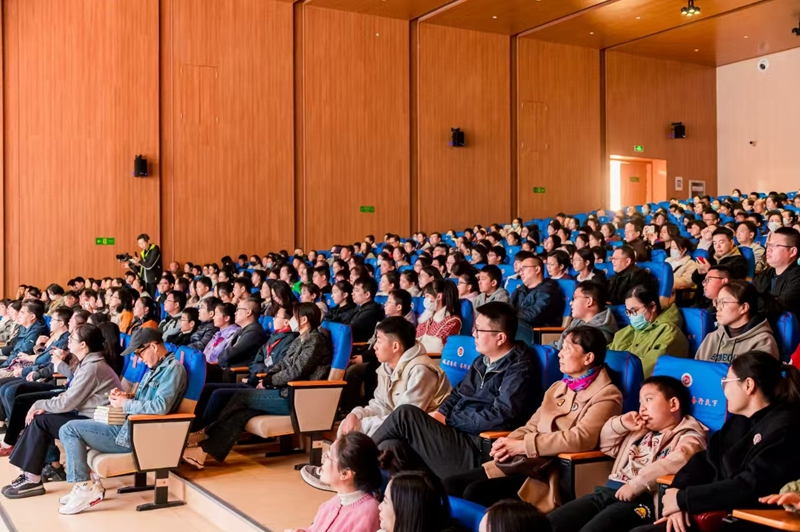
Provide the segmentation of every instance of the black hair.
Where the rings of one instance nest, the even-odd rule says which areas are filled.
[[[195,279],[195,290],[197,286],[197,284],[201,284],[208,288],[208,291],[212,289],[213,284],[210,278],[203,276],[202,276]]]
[[[586,247],[576,251],[576,254],[583,260],[588,263],[588,269],[591,270],[594,266],[595,260],[595,256],[592,248]]]
[[[490,280],[491,281],[497,281],[498,287],[501,285],[503,276],[501,270],[498,266],[494,265],[487,265],[480,269],[480,273],[486,273]]]
[[[748,378],[752,379],[762,394],[770,404],[780,402],[794,404],[800,403],[800,373],[794,366],[784,364],[770,354],[756,350],[752,350],[735,358],[731,364],[731,369],[735,375],[743,381]]]
[[[353,287],[348,281],[344,280],[336,282],[334,286],[345,295],[346,304],[350,304],[354,302],[352,296]]]
[[[51,312],[51,317],[62,321],[65,326],[68,326],[68,323],[71,318],[73,314],[73,310],[68,307],[62,306]]]
[[[728,228],[726,227],[719,227],[721,228],[717,228],[712,234],[712,237],[721,235],[726,237],[729,241],[734,239],[734,235],[732,231]]]
[[[394,532],[401,532],[440,531],[446,529],[451,523],[449,500],[446,491],[438,478],[421,471],[405,471],[395,475],[392,479],[389,494],[395,514]]]
[[[40,320],[43,316],[45,311],[44,304],[40,300],[36,299],[26,299],[22,301],[22,306],[24,306],[29,312],[35,316],[36,320]]]
[[[412,324],[403,317],[388,317],[376,325],[376,331],[381,332],[386,336],[390,336],[401,344],[404,352],[413,347],[416,342],[416,330],[413,324]]]
[[[236,306],[231,303],[221,303],[215,308],[215,312],[222,314],[223,318],[227,317],[230,318],[230,322],[234,324],[236,310]]]
[[[800,233],[795,229],[791,227],[781,227],[774,232],[774,234],[783,236],[787,238],[788,244],[790,247],[794,248],[797,253],[800,254]]]
[[[399,288],[399,279],[400,277],[396,271],[390,271],[383,275],[381,279],[385,278],[391,287],[390,291],[394,290]]]
[[[178,307],[179,311],[183,311],[185,309],[187,301],[187,295],[185,292],[177,290],[173,290],[168,293],[169,296],[172,296],[173,300]]]
[[[303,317],[307,318],[309,325],[312,330],[319,328],[322,318],[321,310],[315,303],[298,303],[293,310],[293,315],[298,321]]]
[[[367,493],[378,493],[383,483],[383,478],[379,463],[380,451],[372,439],[364,433],[357,431],[352,431],[336,440],[335,450],[339,470],[347,469],[353,473],[354,485],[357,490]]]
[[[86,342],[89,352],[100,352],[104,350],[105,340],[101,330],[96,326],[88,323],[84,323],[76,327],[73,333],[78,343]]]
[[[597,328],[585,325],[581,325],[570,330],[567,335],[573,343],[580,346],[585,353],[594,353],[594,358],[593,367],[600,367],[604,365],[607,348],[607,341],[601,331]]]
[[[183,310],[183,315],[187,316],[187,321],[195,323],[195,329],[200,323],[199,317],[199,313],[198,308],[190,307]]]
[[[499,257],[501,263],[505,261],[506,257],[506,251],[504,247],[500,245],[496,245],[489,249],[487,253],[488,256],[488,252],[494,253],[495,255]]]
[[[216,307],[223,303],[220,299],[214,296],[209,296],[199,301],[198,306],[205,305],[206,310],[209,312],[216,312]]]
[[[368,276],[366,277],[361,277],[356,280],[354,284],[356,286],[360,286],[362,290],[370,295],[370,300],[373,300],[377,293],[378,289],[378,285],[374,278]]]
[[[606,302],[608,298],[607,294],[607,290],[604,284],[599,283],[588,280],[579,283],[576,288],[581,290],[582,294],[586,297],[591,297],[595,302],[598,308],[598,310],[602,312],[606,307]]]
[[[462,273],[459,277],[459,282],[463,281],[467,285],[469,289],[468,293],[470,294],[479,292],[479,285],[478,280],[475,276],[473,272],[467,271],[466,273]]]
[[[674,398],[678,399],[680,406],[680,411],[681,417],[685,417],[690,414],[691,408],[691,394],[688,388],[682,384],[682,382],[675,378],[670,376],[651,376],[642,382],[642,387],[648,384],[655,386],[665,397],[668,400]]]
[[[461,318],[461,306],[456,285],[451,281],[443,279],[435,279],[423,288],[423,295],[431,295],[435,297],[442,293],[442,301],[447,313],[451,316]]]
[[[493,301],[480,306],[475,309],[476,313],[484,316],[487,318],[492,329],[502,331],[507,337],[509,342],[513,343],[516,336],[519,322],[515,309],[506,302]]]
[[[158,303],[149,297],[143,297],[138,300],[145,308],[145,314],[140,321],[144,322],[152,320],[157,323],[160,319],[160,311]]]
[[[625,299],[634,298],[642,302],[647,307],[653,304],[660,315],[661,311],[661,306],[658,293],[653,287],[644,285],[636,285],[626,292]]]
[[[569,254],[565,251],[561,250],[555,250],[547,255],[548,258],[552,257],[556,260],[557,264],[563,267],[566,273],[568,273],[570,266],[570,258]]]
[[[751,317],[758,313],[758,305],[760,296],[756,288],[750,283],[744,280],[738,279],[732,279],[722,286],[720,290],[727,290],[736,300],[739,305],[748,304],[749,308],[748,315]]]
[[[623,256],[624,257],[629,259],[633,262],[637,261],[636,260],[636,255],[635,251],[631,246],[627,245],[623,245],[615,249],[620,251]]]
[[[500,501],[489,508],[486,513],[487,527],[488,532],[552,532],[552,527],[546,515],[533,505],[524,501],[507,499]]]
[[[245,277],[241,276],[234,279],[234,285],[238,284],[245,290],[245,294],[248,295],[250,294],[253,287],[253,284],[250,278]]]

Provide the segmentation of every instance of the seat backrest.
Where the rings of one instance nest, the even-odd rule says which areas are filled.
[[[747,280],[749,281],[753,279],[755,275],[756,263],[754,254],[753,250],[749,247],[745,246],[739,246],[739,250],[741,254],[747,263]]]
[[[688,388],[692,398],[691,415],[708,428],[711,434],[721,428],[727,418],[727,404],[720,380],[725,377],[729,368],[727,364],[673,357],[668,355],[659,356],[652,375],[670,376],[679,380]]]
[[[461,307],[461,318],[462,322],[461,335],[472,335],[472,331],[474,323],[474,308],[472,302],[466,299],[460,299]]]
[[[454,335],[448,337],[442,351],[440,365],[442,369],[445,373],[452,387],[455,388],[461,382],[468,372],[473,362],[479,355],[475,348],[475,342],[473,336],[459,335]]]
[[[800,344],[800,327],[797,319],[794,314],[790,312],[786,312],[779,317],[775,325],[776,330],[774,332],[781,360],[786,363],[790,362],[791,355],[797,350],[798,344]]]
[[[269,331],[270,333],[274,332],[274,318],[271,316],[262,316],[258,319],[260,324],[265,331]]]
[[[332,375],[335,370],[339,370],[343,373],[346,368],[351,356],[353,345],[351,328],[347,325],[337,323],[328,321],[323,321],[320,326],[329,331],[331,335],[331,339],[333,348]],[[335,378],[329,378],[329,380],[338,380],[339,376]]]
[[[541,376],[543,390],[547,390],[554,383],[563,378],[563,373],[561,372],[558,357],[558,351],[553,347],[545,345],[531,345],[532,350],[534,351],[536,364]]]
[[[624,304],[620,305],[612,305],[608,306],[608,307],[615,319],[619,328],[627,327],[630,323],[630,320],[626,313],[626,308]]]
[[[514,258],[519,251],[521,250],[521,246],[506,246],[506,256],[505,260],[506,264],[512,265],[513,270],[513,264]]]
[[[44,315],[43,317],[46,324],[49,329],[51,322],[51,316],[47,315]]]
[[[691,257],[694,259],[702,258],[708,260],[709,256],[708,250],[698,248],[691,252]]]
[[[642,262],[637,265],[646,270],[657,279],[659,288],[659,296],[663,298],[667,298],[671,297],[673,289],[674,281],[672,266],[666,263],[650,262]]]
[[[667,258],[667,254],[665,250],[661,249],[654,249],[651,253],[651,262],[665,262]]]
[[[512,264],[504,264],[498,265],[502,273],[502,275],[504,279],[514,274],[513,257],[512,260]]]
[[[324,300],[326,304],[326,305],[329,309],[333,308],[337,305],[336,304],[333,299],[333,296],[329,293],[325,294],[323,294]]]
[[[510,296],[518,287],[522,285],[522,281],[519,279],[508,279],[505,284],[505,288],[509,295]]]
[[[486,512],[486,508],[476,503],[462,499],[453,497],[449,497],[449,501],[451,512],[451,517],[470,532],[478,532],[483,517]]]
[[[557,280],[557,282],[564,298],[565,304],[562,316],[564,321],[563,326],[567,326],[568,321],[571,317],[571,305],[575,291],[578,283],[574,280]]]
[[[413,270],[413,266],[409,265],[405,265],[407,266],[401,266],[397,268],[399,274],[400,273],[404,273],[402,272]]]
[[[594,263],[594,267],[605,272],[607,279],[614,275],[613,265],[609,262],[604,262],[602,263]]]
[[[120,339],[123,350],[128,348],[129,345],[131,340],[131,336],[128,334],[123,334],[120,334]]]
[[[714,330],[714,321],[709,313],[706,309],[692,308],[680,308],[679,310],[684,322],[683,327],[683,331],[689,342],[690,354],[693,358],[706,336],[708,334]]]
[[[193,413],[200,396],[205,383],[206,373],[206,362],[203,353],[198,350],[185,346],[178,348],[175,354],[176,358],[181,362],[187,373],[187,387],[178,410],[181,413]]]
[[[381,305],[384,305],[388,299],[388,295],[376,295],[374,299],[375,302]]]
[[[412,307],[416,315],[419,316],[425,311],[424,304],[424,296],[417,296],[412,298]]]
[[[639,409],[639,393],[643,379],[644,381],[642,364],[640,358],[626,351],[616,351],[608,350],[606,353],[605,364],[612,381],[620,390],[623,396],[623,413]]]
[[[148,369],[146,365],[132,353],[124,357],[122,373],[120,376],[123,389],[127,392],[134,392],[138,384],[142,379]]]

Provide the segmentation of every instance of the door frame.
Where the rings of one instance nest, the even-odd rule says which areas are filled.
[[[646,202],[651,203],[658,201],[665,201],[667,193],[666,182],[666,178],[667,174],[666,170],[667,164],[666,160],[660,159],[611,155],[609,158],[609,168],[610,204],[611,210],[615,211],[622,208],[621,201],[621,186],[619,169],[622,163],[643,163],[647,165],[646,187],[647,191]]]

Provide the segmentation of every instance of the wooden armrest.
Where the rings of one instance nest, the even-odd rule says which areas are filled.
[[[733,510],[733,518],[740,519],[780,530],[800,531],[800,516],[782,509],[761,509],[757,510]]]
[[[369,342],[354,342],[352,343],[353,347],[364,347],[369,345]]]
[[[439,352],[437,353],[427,353],[427,356],[432,359],[434,359],[441,358],[442,354]]]
[[[667,486],[671,485],[674,479],[675,475],[663,475],[665,476],[658,477],[657,480],[658,484],[662,484]]]
[[[508,436],[512,432],[508,431],[489,431],[480,433],[481,438],[493,440]]]
[[[195,414],[185,413],[174,413],[176,414],[158,415],[148,415],[142,414],[129,416],[129,421],[174,421],[191,420],[195,418]]]
[[[538,327],[533,329],[534,332],[550,333],[563,332],[566,328],[564,327]]]
[[[343,380],[334,381],[320,380],[313,381],[293,381],[288,383],[288,386],[295,388],[323,387],[343,387],[347,385],[347,382]]]
[[[572,461],[589,460],[594,460],[604,458],[611,458],[606,455],[600,451],[597,450],[593,451],[582,452],[568,453],[561,453],[557,456],[560,458]]]
[[[54,379],[62,379],[66,378],[66,376],[62,374],[58,373],[54,373],[53,376]]]
[[[256,376],[256,377],[261,379],[262,378],[266,376],[268,374],[266,373],[258,373]]]
[[[249,367],[232,367],[228,370],[233,373],[244,373],[249,372]]]

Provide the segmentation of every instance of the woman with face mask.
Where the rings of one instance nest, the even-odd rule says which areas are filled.
[[[456,285],[452,281],[439,279],[433,281],[426,286],[423,291],[425,311],[420,318],[416,335],[418,341],[424,346],[428,353],[441,353],[444,343],[449,336],[459,334],[462,325],[460,307],[460,302]]]
[[[778,212],[770,212],[767,216],[767,226],[770,233],[774,233],[779,228],[783,227],[783,219],[782,215]]]
[[[691,276],[697,269],[697,264],[691,257],[690,253],[691,244],[689,240],[681,236],[677,236],[672,238],[669,244],[669,256],[665,262],[672,267],[674,280],[673,290],[693,288],[695,286]]]
[[[221,463],[238,440],[240,434],[250,419],[259,415],[271,415],[288,416],[290,412],[288,383],[294,381],[327,379],[332,364],[332,347],[328,339],[320,332],[321,312],[314,303],[300,303],[294,307],[293,315],[289,321],[289,328],[300,335],[290,343],[284,358],[267,369],[266,375],[259,381],[256,389],[237,390],[215,419],[199,431],[191,434],[182,459],[201,470],[208,454]],[[206,421],[211,416],[205,416]]]
[[[641,284],[632,288],[625,296],[626,313],[630,319],[630,325],[617,332],[612,343],[607,347],[612,350],[627,351],[641,358],[645,379],[650,376],[659,357],[664,354],[685,358],[689,355],[689,343],[681,329],[682,319],[676,305],[671,305],[662,310],[657,292]]]

